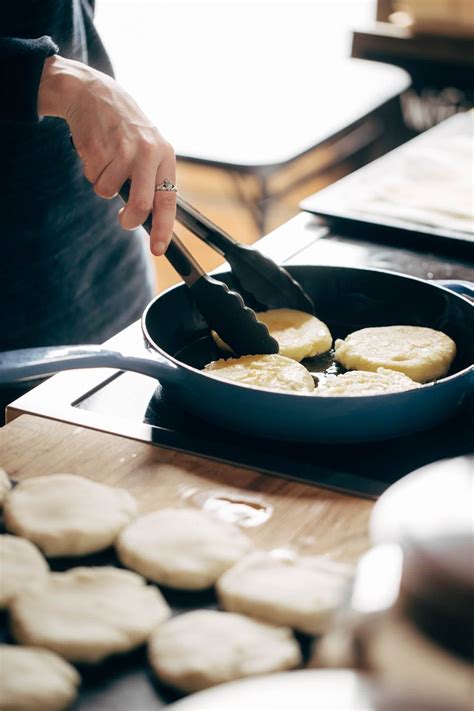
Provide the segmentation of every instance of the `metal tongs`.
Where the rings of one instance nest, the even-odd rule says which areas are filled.
[[[300,310],[314,314],[314,303],[298,282],[283,268],[255,249],[237,242],[227,233],[178,195],[177,200],[177,220],[216,251],[225,257],[239,286],[239,290],[260,310],[284,307]]]
[[[254,311],[246,306],[241,295],[227,287],[224,283],[210,277],[201,267],[174,232],[165,256],[188,287],[198,309],[211,329],[215,330],[237,355],[278,353],[279,347],[277,341],[270,335],[266,325],[258,321]],[[278,304],[313,312],[313,303],[300,286],[286,271],[259,253],[235,241],[183,199],[178,196],[177,219],[208,244],[226,257],[239,284],[244,284],[243,291],[254,295],[257,302],[267,308],[275,308]],[[120,197],[127,202],[131,183],[127,180],[120,190]],[[142,225],[150,234],[152,221],[151,214]]]

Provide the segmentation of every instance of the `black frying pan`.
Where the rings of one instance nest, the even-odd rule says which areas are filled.
[[[133,355],[114,352],[97,346],[44,348],[5,353],[0,356],[0,383],[40,376],[68,368],[105,366],[139,372],[156,377],[182,407],[213,423],[256,436],[306,442],[360,442],[391,438],[431,427],[453,415],[474,391],[474,308],[467,299],[443,287],[417,279],[384,271],[322,266],[292,266],[288,270],[314,300],[316,316],[328,324],[334,338],[344,337],[350,332],[364,327],[402,324],[425,326],[443,331],[456,341],[458,352],[448,377],[413,391],[372,396],[344,397],[321,397],[264,390],[215,379],[199,370],[208,362],[221,356],[214,345],[205,322],[197,311],[187,288],[183,285],[172,288],[155,298],[145,310],[142,321],[143,332],[149,349],[148,354]],[[310,369],[324,371],[330,364],[327,357],[310,361]],[[224,273],[217,277],[233,287],[232,274]]]

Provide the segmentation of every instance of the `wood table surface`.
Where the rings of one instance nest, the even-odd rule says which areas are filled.
[[[374,502],[357,497],[340,494],[318,487],[293,482],[276,477],[108,434],[24,414],[0,430],[0,464],[14,480],[54,473],[70,473],[79,474],[102,483],[125,488],[138,499],[140,510],[144,513],[168,506],[200,506],[214,493],[219,501],[227,499],[247,502],[249,511],[256,506],[271,514],[264,523],[247,527],[246,532],[260,546],[266,549],[291,548],[305,554],[323,554],[334,560],[353,564],[368,547],[368,520]]]

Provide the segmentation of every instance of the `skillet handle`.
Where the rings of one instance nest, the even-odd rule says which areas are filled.
[[[458,294],[466,296],[474,300],[474,283],[466,280],[435,280],[435,283],[448,289]]]
[[[128,355],[94,345],[81,345],[77,346],[56,346],[32,348],[9,351],[0,353],[0,384],[4,384],[24,380],[42,378],[60,371],[79,368],[87,368],[108,367],[116,369],[133,371],[156,378],[165,384],[176,381],[180,377],[178,367],[172,363],[165,360],[159,360],[151,354]]]

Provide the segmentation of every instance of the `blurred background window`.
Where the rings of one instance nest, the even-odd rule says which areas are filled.
[[[126,87],[174,147],[178,155],[178,182],[182,195],[241,241],[251,243],[298,212],[298,201],[374,157],[365,145],[374,143],[373,126],[350,136],[342,147],[325,146],[312,155],[306,150],[312,141],[318,145],[358,120],[359,116],[392,95],[391,80],[399,90],[399,75],[387,82],[381,67],[370,72],[350,60],[353,28],[375,21],[376,0],[317,0],[276,2],[268,0],[216,0],[209,2],[173,0],[97,0],[96,24],[113,62],[118,80]],[[179,227],[179,234],[209,270],[221,261],[218,256]],[[178,279],[172,269],[161,259],[156,262],[161,290]],[[286,162],[283,176],[275,167]],[[286,160],[304,154],[304,159]]]
[[[468,51],[473,20],[467,10],[473,0],[295,0],[214,0],[209,2],[174,0],[97,0],[97,26],[111,56],[118,80],[126,87],[174,147],[178,156],[178,184],[183,196],[239,240],[250,244],[297,213],[300,201],[452,114],[472,106],[473,53]],[[221,259],[180,227],[180,234],[208,270],[218,265]],[[164,260],[156,261],[161,289],[178,280]]]

